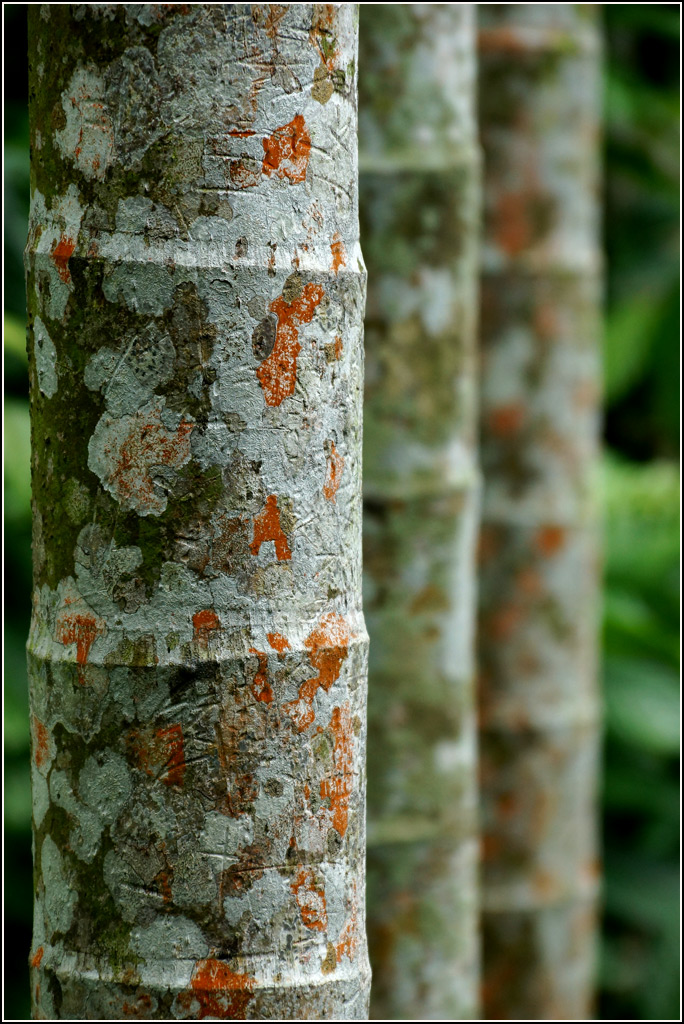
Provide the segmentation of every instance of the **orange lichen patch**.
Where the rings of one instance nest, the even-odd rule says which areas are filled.
[[[481,860],[485,862],[494,860],[501,855],[503,848],[503,842],[500,836],[487,833],[481,836],[480,846],[481,854]]]
[[[562,527],[556,526],[547,526],[538,530],[535,537],[535,544],[540,553],[547,557],[557,553],[562,547],[565,541],[565,531]]]
[[[257,186],[261,178],[261,174],[258,164],[255,164],[246,157],[230,161],[229,171],[231,182],[238,189],[245,189]]]
[[[232,130],[227,133],[232,137],[239,138],[246,138],[254,136],[256,133],[252,130]]]
[[[333,33],[333,28],[335,23],[336,9],[334,4],[315,4],[309,36],[310,43],[318,49],[322,63],[330,71],[334,70],[334,62],[339,53]]]
[[[62,611],[57,617],[55,634],[57,641],[66,646],[76,643],[76,661],[79,666],[79,679],[83,683],[84,675],[82,667],[86,665],[90,650],[97,637],[104,635],[106,628],[104,621],[92,614]]]
[[[31,967],[36,969],[40,967],[44,953],[44,947],[40,945],[31,959]]]
[[[489,617],[488,616],[487,623],[488,631],[494,639],[503,640],[508,639],[519,624],[522,618],[522,610],[517,606],[513,604],[504,605]]]
[[[336,959],[338,964],[345,954],[350,961],[354,961],[359,943],[360,933],[358,916],[360,910],[357,884],[355,879],[352,883],[351,904],[350,911],[335,946]]]
[[[341,266],[346,266],[346,249],[338,232],[333,237],[333,241],[330,245],[332,256],[332,263],[331,270],[337,275]]]
[[[543,587],[542,580],[538,572],[529,567],[525,567],[518,572],[515,579],[517,589],[523,594],[528,597],[533,597],[538,596],[541,592]]]
[[[250,653],[257,655],[259,665],[251,686],[252,692],[256,700],[269,704],[273,701],[273,691],[268,678],[268,658],[267,654],[254,648],[250,648]]]
[[[190,984],[190,990],[179,995],[178,1000],[181,1007],[189,1012],[193,1008],[193,1018],[200,1020],[209,1017],[220,1019],[244,1019],[248,1005],[254,995],[256,980],[247,974],[232,971],[225,962],[215,959],[207,959],[196,962]]]
[[[184,780],[185,769],[184,740],[182,725],[178,723],[165,728],[161,728],[156,731],[156,739],[160,750],[164,751],[164,757],[165,772],[161,780],[167,785],[182,787]]]
[[[183,419],[174,431],[169,431],[161,421],[158,409],[154,414],[145,416],[138,412],[133,419],[127,434],[118,451],[113,453],[113,467],[110,478],[115,495],[119,501],[135,508],[139,511],[160,514],[166,508],[166,502],[156,491],[150,471],[153,467],[166,466],[172,468],[181,468],[190,458],[190,435],[196,424]]]
[[[341,359],[343,351],[343,344],[342,340],[340,336],[336,336],[334,340],[334,351],[335,359],[339,361]]]
[[[497,812],[500,817],[505,820],[514,817],[519,807],[518,801],[515,793],[508,792],[500,795],[497,801]]]
[[[158,886],[164,903],[168,904],[172,902],[172,891],[171,884],[174,872],[172,867],[165,867],[156,875],[154,880]]]
[[[71,276],[68,263],[75,249],[76,245],[75,241],[66,235],[62,234],[58,243],[50,255],[62,280],[68,284],[71,280]]]
[[[193,642],[202,647],[207,648],[212,631],[220,629],[220,621],[218,616],[212,609],[204,609],[194,614],[192,620],[194,633],[193,638]]]
[[[348,704],[341,707],[334,708],[331,717],[330,726],[334,739],[334,750],[333,755],[334,773],[332,778],[322,779],[320,786],[320,795],[322,800],[328,799],[332,815],[332,825],[342,838],[346,834],[348,822],[348,806],[353,787],[353,727]]]
[[[288,178],[291,183],[300,183],[305,180],[311,148],[311,140],[303,116],[297,113],[291,122],[276,129],[272,135],[263,140],[264,156],[262,164],[262,172],[269,176],[275,175],[280,178]]]
[[[490,431],[497,436],[505,436],[519,431],[524,421],[525,415],[525,409],[521,404],[515,403],[500,406],[494,409],[488,414],[487,421]]]
[[[514,256],[522,252],[530,246],[533,236],[533,228],[529,203],[529,189],[505,193],[499,197],[493,219],[494,234],[497,242],[508,255]]]
[[[279,633],[269,633],[267,636],[268,642],[273,649],[282,654],[286,649],[290,649],[290,644],[286,637]]]
[[[185,771],[184,738],[181,723],[176,723],[170,726],[144,731],[134,730],[127,736],[127,745],[142,770],[151,777],[158,779],[168,786],[183,787]]]
[[[298,699],[284,705],[283,709],[293,720],[299,731],[306,729],[314,720],[313,701],[319,686],[327,692],[339,676],[343,661],[347,658],[350,633],[347,624],[342,616],[336,613],[329,613],[321,619],[319,626],[310,633],[305,642],[305,646],[309,652],[309,659],[318,674],[302,683],[298,692]]]
[[[122,1010],[126,1018],[133,1019],[151,1019],[152,998],[149,994],[143,993],[138,997],[134,1003],[125,1000],[122,1005]]]
[[[326,901],[324,888],[316,884],[315,876],[312,868],[300,868],[297,877],[291,884],[291,889],[299,905],[302,921],[307,928],[320,931],[326,931],[328,923]]]
[[[328,457],[326,479],[323,488],[324,497],[329,501],[335,502],[335,496],[340,484],[345,460],[337,451],[333,442],[331,442]]]
[[[281,519],[277,496],[273,494],[268,496],[263,510],[254,519],[254,534],[250,549],[254,556],[258,555],[262,544],[269,541],[274,541],[276,556],[279,561],[291,559],[291,552],[287,538],[281,526]]]
[[[41,768],[48,759],[49,755],[49,734],[45,725],[34,715],[32,715],[33,734],[34,746],[33,754],[36,767]]]
[[[535,332],[542,341],[549,341],[553,339],[558,332],[558,312],[555,304],[548,302],[544,302],[539,304],[535,307],[533,319]]]
[[[540,869],[535,872],[532,881],[533,889],[538,896],[548,898],[554,895],[558,889],[558,881],[549,872]]]
[[[298,297],[288,303],[281,295],[271,303],[269,308],[277,317],[276,337],[272,351],[257,369],[257,377],[263,390],[266,404],[270,406],[279,406],[285,398],[293,394],[296,383],[297,359],[301,349],[298,339],[300,326],[311,321],[316,307],[322,300],[324,293],[322,286],[308,283]]]

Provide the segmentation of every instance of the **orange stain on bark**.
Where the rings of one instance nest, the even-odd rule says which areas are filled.
[[[258,555],[262,544],[269,541],[274,541],[276,556],[279,561],[291,559],[291,551],[285,534],[282,528],[277,496],[273,494],[267,498],[263,511],[254,518],[254,534],[250,549],[254,556]]]
[[[525,190],[520,192],[511,192],[503,194],[499,198],[494,216],[495,233],[496,241],[507,254],[514,256],[528,248],[532,240],[532,228],[527,200],[529,193]]]
[[[309,660],[318,674],[300,685],[298,699],[284,705],[283,710],[291,717],[299,731],[306,729],[316,719],[312,704],[319,686],[328,692],[340,674],[342,663],[347,658],[350,633],[347,624],[342,616],[334,612],[328,614],[321,619],[319,626],[310,633],[305,642],[305,646],[309,652]]]
[[[335,502],[335,496],[340,484],[345,460],[337,451],[333,442],[331,442],[328,458],[326,480],[323,489],[324,497],[329,501]]]
[[[346,266],[346,252],[344,244],[339,234],[337,232],[333,237],[333,241],[330,245],[332,256],[332,271],[337,275],[341,266]]]
[[[273,691],[268,679],[268,658],[267,654],[251,647],[249,651],[257,656],[259,664],[251,686],[252,693],[257,701],[269,704],[273,701]]]
[[[35,968],[39,968],[44,954],[44,947],[40,946],[36,951],[31,960],[31,967]]]
[[[326,901],[324,888],[316,884],[313,869],[301,867],[297,876],[291,884],[291,889],[299,905],[302,921],[307,928],[319,931],[326,931],[328,922]]]
[[[45,725],[34,715],[32,715],[34,742],[34,762],[39,769],[47,761],[49,754],[49,734]]]
[[[565,531],[562,527],[554,526],[547,526],[538,530],[535,539],[536,546],[542,555],[548,557],[558,552],[562,547],[565,541]]]
[[[258,165],[254,167],[240,159],[231,161],[229,171],[231,182],[238,189],[245,189],[257,186],[261,177]]]
[[[533,319],[535,332],[543,341],[551,341],[558,332],[558,319],[556,306],[553,303],[545,302],[537,305],[534,311],[534,315]]]
[[[275,175],[280,178],[287,178],[292,183],[300,183],[305,180],[311,149],[311,140],[303,116],[297,113],[291,122],[276,129],[274,133],[263,141],[264,155],[262,165],[262,172],[269,176]]]
[[[335,947],[337,963],[339,964],[343,956],[346,955],[350,961],[354,961],[359,940],[358,913],[359,907],[356,881],[353,885],[352,905],[351,912],[345,923]]]
[[[147,419],[137,413],[124,440],[116,454],[111,479],[118,500],[147,508],[151,511],[162,512],[164,506],[155,491],[154,482],[149,472],[152,467],[165,466],[179,469],[190,457],[190,436],[195,424],[182,420],[174,432],[168,431],[159,418]]]
[[[333,755],[334,771],[332,777],[321,781],[320,788],[320,795],[323,800],[328,799],[332,813],[332,825],[342,838],[346,834],[348,823],[348,806],[353,787],[353,729],[349,707],[345,704],[342,708],[334,707],[331,717],[330,726],[334,739],[334,750]]]
[[[126,1018],[135,1019],[149,1019],[152,1002],[151,995],[144,993],[138,997],[135,1003],[124,1001],[122,1005],[123,1012]]]
[[[192,620],[194,633],[193,640],[198,645],[207,648],[209,641],[211,632],[220,628],[220,621],[218,616],[212,609],[204,609],[194,614]]]
[[[58,618],[56,625],[56,640],[66,646],[76,643],[76,661],[79,666],[79,679],[82,683],[84,679],[83,666],[86,665],[90,650],[97,637],[103,635],[105,631],[104,622],[92,614],[74,613],[62,613]]]
[[[490,616],[488,624],[490,633],[494,639],[500,640],[504,640],[509,638],[519,624],[522,618],[522,612],[520,608],[513,604],[509,604],[502,607],[496,612]]]
[[[183,787],[185,771],[184,744],[182,725],[178,723],[165,728],[161,728],[156,731],[156,739],[162,752],[165,766],[165,773],[162,781],[169,786]]]
[[[179,995],[178,1000],[181,1006],[189,1012],[194,1001],[199,1008],[193,1015],[194,1019],[202,1020],[207,1017],[219,1019],[244,1019],[248,1005],[254,995],[256,980],[247,974],[232,971],[225,962],[215,959],[207,959],[196,962],[190,984],[190,990]]]
[[[67,285],[71,280],[71,276],[68,263],[75,249],[76,245],[75,241],[62,233],[60,240],[52,252],[51,257],[56,267],[60,277]]]
[[[256,133],[252,130],[232,130],[227,133],[232,137],[241,138],[246,138],[254,136]]]
[[[183,787],[185,773],[184,738],[182,727],[179,722],[170,726],[144,731],[133,730],[129,735],[127,741],[129,748],[137,760],[139,766],[146,774],[161,781],[167,786]]]
[[[516,585],[520,592],[527,597],[534,597],[539,595],[542,590],[542,580],[538,572],[531,568],[527,567],[520,570],[516,577]]]
[[[265,403],[270,406],[277,406],[294,392],[296,383],[297,358],[302,349],[299,343],[299,328],[312,320],[315,309],[325,295],[322,286],[309,283],[303,289],[302,294],[289,303],[280,295],[270,305],[269,310],[277,315],[276,339],[271,353],[259,366],[256,373],[264,394]]]
[[[525,410],[522,405],[515,403],[511,403],[497,407],[490,412],[487,418],[490,431],[497,436],[506,436],[518,432],[523,424],[525,416]]]
[[[269,633],[267,636],[268,642],[273,649],[282,654],[286,649],[290,649],[290,644],[286,637],[279,633]]]

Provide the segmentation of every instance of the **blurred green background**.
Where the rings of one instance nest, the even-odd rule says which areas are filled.
[[[606,721],[602,812],[605,872],[603,929],[598,1014],[603,1019],[679,1019],[679,229],[679,73],[680,17],[678,4],[609,4],[603,8],[606,39],[604,232],[607,267],[604,360],[606,450],[601,475],[605,523],[605,581],[603,634],[603,679]],[[22,251],[25,242],[29,192],[26,57],[26,5],[5,6],[5,523],[5,938],[5,1017],[28,1020],[28,965],[32,904],[28,713],[24,646],[29,626],[31,581],[29,443]]]

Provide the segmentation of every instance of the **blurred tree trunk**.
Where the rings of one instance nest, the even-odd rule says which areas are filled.
[[[364,1018],[370,977],[364,927],[366,636],[360,598],[362,327],[365,275],[358,242],[356,143],[356,5],[96,5],[30,6],[32,205],[27,249],[34,499],[34,610],[28,649],[32,712],[35,891],[32,999],[38,1019]]]
[[[481,417],[484,494],[481,542],[479,643],[482,785],[484,1009],[489,1019],[581,1019],[591,1016],[597,884],[596,790],[598,738],[597,655],[599,574],[593,488],[599,419],[600,267],[597,206],[600,102],[599,35],[593,5],[504,5],[479,7],[480,117],[485,165],[485,235],[481,315],[483,346]]]
[[[364,604],[371,637],[369,708],[369,943],[373,975],[372,1018],[471,1018],[476,1011],[477,967],[474,698],[473,689],[474,553],[477,501],[474,335],[477,301],[478,162],[474,117],[475,47],[472,5],[418,5],[362,5],[360,41],[360,177],[362,240],[370,274],[367,315],[364,469]]]

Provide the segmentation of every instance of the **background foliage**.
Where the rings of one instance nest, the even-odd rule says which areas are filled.
[[[605,881],[599,1012],[604,1019],[679,1019],[679,797],[678,793],[679,713],[679,277],[678,236],[679,4],[609,4],[604,6],[606,37],[605,116],[605,246],[607,257],[607,297],[604,351],[606,452],[601,479],[605,520],[605,580],[603,638],[603,674],[606,720],[603,802]],[[25,5],[5,6],[5,595],[5,808],[6,1018],[28,1019],[28,969],[32,901],[27,691],[24,648],[31,609],[29,439],[22,255],[28,210],[28,148]]]

